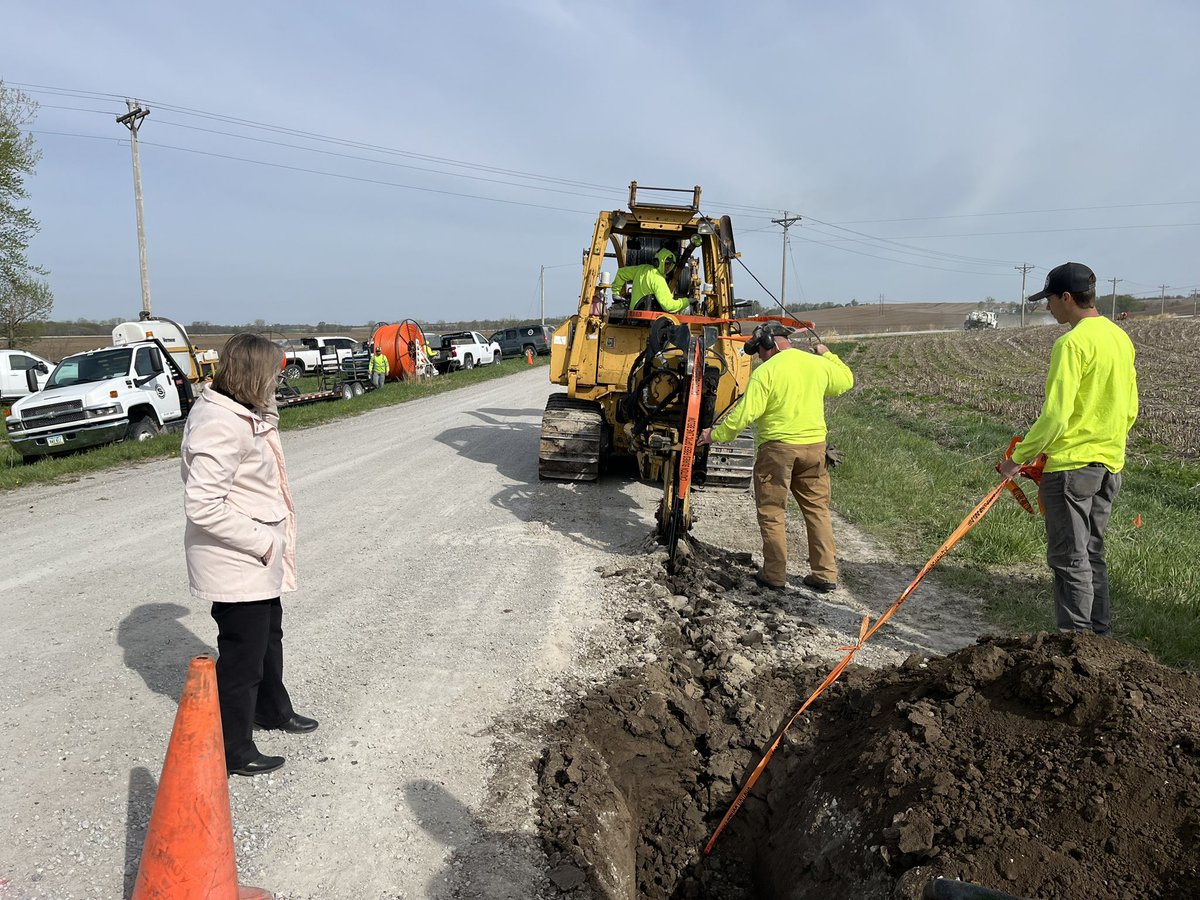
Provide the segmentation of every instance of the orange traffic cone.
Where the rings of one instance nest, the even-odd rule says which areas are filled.
[[[238,885],[214,659],[205,655],[192,659],[171,736],[147,833],[132,900],[270,900],[275,895],[257,888],[243,888]]]
[[[527,365],[531,366],[534,365],[534,354],[531,349],[527,349],[525,354]]]

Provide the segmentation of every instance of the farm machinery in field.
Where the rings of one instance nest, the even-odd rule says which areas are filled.
[[[549,379],[567,390],[550,395],[542,420],[538,473],[543,480],[596,481],[608,461],[620,458],[633,459],[642,478],[663,485],[663,495],[656,515],[658,536],[674,561],[679,539],[692,525],[690,486],[744,488],[750,484],[754,455],[753,439],[745,434],[729,445],[695,448],[699,431],[713,424],[743,396],[750,374],[750,360],[742,351],[741,323],[774,318],[798,328],[811,324],[776,316],[736,318],[736,312],[750,303],[734,300],[731,265],[738,256],[729,216],[712,217],[700,212],[701,189],[641,188],[631,183],[628,209],[600,212],[585,259],[578,311],[553,332]],[[603,269],[608,258],[620,269],[654,263],[665,249],[677,260],[669,278],[672,295],[688,305],[671,313],[610,295],[611,278]]]
[[[969,313],[964,322],[964,330],[995,329],[999,328],[999,321],[996,313],[991,311],[978,310],[974,310]]]

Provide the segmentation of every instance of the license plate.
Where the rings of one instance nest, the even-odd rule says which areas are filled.
[[[65,439],[63,435],[52,435],[47,437],[47,446],[56,446],[64,444]]]

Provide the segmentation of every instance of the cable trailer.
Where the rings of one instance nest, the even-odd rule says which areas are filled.
[[[276,391],[276,401],[279,409],[314,403],[342,399],[343,395],[342,390],[324,390],[308,393],[300,393],[289,387],[282,387]]]

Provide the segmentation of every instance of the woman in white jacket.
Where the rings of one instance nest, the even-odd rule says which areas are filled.
[[[211,614],[218,626],[217,680],[227,769],[231,774],[254,775],[280,768],[285,758],[260,754],[251,735],[254,727],[300,733],[315,730],[318,721],[296,714],[283,681],[282,616],[281,593],[296,590],[295,543],[296,521],[278,429],[274,390],[284,351],[265,337],[245,332],[234,336],[222,351],[219,367],[211,386],[201,393],[187,419],[181,449],[186,521],[184,542],[191,594],[212,604]]]

